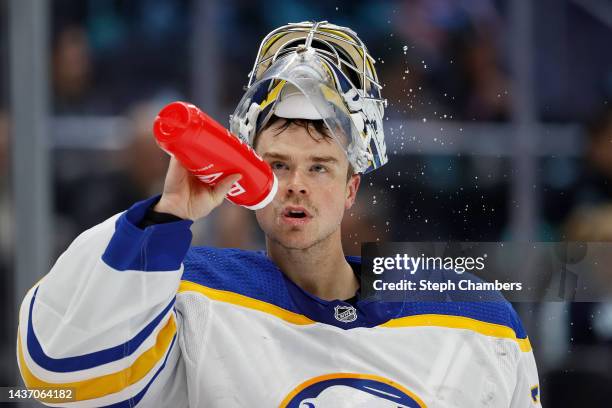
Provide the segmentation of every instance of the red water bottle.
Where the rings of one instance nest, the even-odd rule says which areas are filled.
[[[253,210],[261,209],[271,202],[277,192],[278,182],[270,166],[246,144],[232,134],[225,128],[193,105],[185,102],[173,102],[162,109],[155,120],[153,129],[158,145],[164,150],[178,159],[182,165],[204,183],[214,185],[229,175],[239,173],[243,177],[233,185],[226,198],[234,203]]]

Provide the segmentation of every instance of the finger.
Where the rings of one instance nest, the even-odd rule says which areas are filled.
[[[164,192],[175,192],[179,189],[182,182],[188,175],[188,173],[180,163],[178,160],[173,157],[170,161],[169,164],[164,183]]]
[[[170,160],[168,172],[174,174],[182,174],[187,172],[187,171],[184,166],[180,163],[178,159],[177,159],[173,156],[172,155]]]

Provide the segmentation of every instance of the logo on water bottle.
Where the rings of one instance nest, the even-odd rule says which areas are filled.
[[[205,183],[210,184],[214,183],[223,173],[224,172],[219,172],[217,173],[201,175],[196,175],[197,178],[201,181]]]
[[[214,174],[202,175],[195,176],[201,181],[208,184],[211,184],[217,181],[223,174],[223,172],[212,173]],[[237,181],[233,184],[231,189],[227,194],[228,196],[233,197],[237,196],[246,192],[245,188]]]
[[[227,195],[234,197],[243,193],[247,191],[240,185],[238,181],[236,182],[235,182],[230,190]]]

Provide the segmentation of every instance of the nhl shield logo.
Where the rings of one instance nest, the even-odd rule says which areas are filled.
[[[335,319],[341,322],[346,323],[354,322],[357,318],[357,311],[353,306],[349,306],[337,305],[335,308]]]

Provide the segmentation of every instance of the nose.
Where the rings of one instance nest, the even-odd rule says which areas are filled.
[[[289,176],[286,189],[288,194],[291,195],[295,194],[298,195],[308,195],[309,189],[306,184],[303,176],[299,170],[293,170]]]

